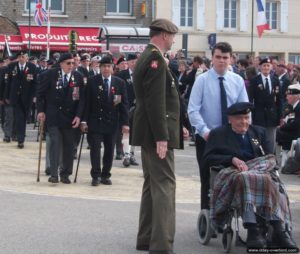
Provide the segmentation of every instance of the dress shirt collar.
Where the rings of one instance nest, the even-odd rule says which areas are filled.
[[[23,66],[23,70],[25,70],[26,64],[26,63],[22,65],[19,63],[18,64],[20,71]]]
[[[215,78],[218,79],[219,77],[223,77],[224,79],[225,81],[228,74],[228,71],[227,71],[222,75],[218,74],[214,68],[215,67],[211,68],[212,73]]]
[[[103,82],[105,80],[103,79],[108,79],[108,83],[110,86],[111,80],[111,74],[110,76],[106,78],[102,75]]]
[[[71,76],[71,72],[67,74],[67,80],[69,81]],[[64,77],[66,73],[62,70],[62,77],[64,80]]]

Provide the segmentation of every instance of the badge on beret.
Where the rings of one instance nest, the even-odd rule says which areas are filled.
[[[158,67],[158,61],[157,60],[153,60],[151,63],[151,65],[150,65],[152,69],[157,69]]]

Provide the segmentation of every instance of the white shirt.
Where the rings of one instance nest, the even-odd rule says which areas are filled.
[[[110,94],[111,80],[111,74],[110,76],[106,78],[102,75],[103,83],[104,81],[104,79],[108,79],[108,91]]]
[[[261,72],[261,76],[263,81],[264,88],[266,88],[266,78],[268,79],[269,89],[270,94],[272,90],[272,85],[270,75],[266,76],[264,76]]]
[[[67,81],[69,82],[71,75],[71,73],[68,73],[67,76]],[[64,82],[64,78],[66,73],[64,73],[63,69],[62,72],[62,78]]]

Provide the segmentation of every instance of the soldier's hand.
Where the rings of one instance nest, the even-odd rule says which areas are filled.
[[[189,132],[184,126],[183,129],[183,135],[184,139],[188,139],[189,137]]]
[[[80,129],[82,133],[87,133],[88,132],[88,128],[87,124],[82,122],[81,124],[80,122]]]
[[[232,159],[232,163],[238,170],[243,171],[247,171],[248,169],[248,167],[244,161],[237,158],[238,157],[233,157]]]
[[[130,130],[129,126],[125,125],[123,125],[122,128],[122,133],[124,134],[129,133],[129,128]]]
[[[72,122],[72,128],[78,128],[80,124],[80,118],[79,117],[75,117]]]
[[[44,112],[40,112],[39,114],[38,112],[37,118],[39,121],[44,122],[46,120],[46,116]]]
[[[203,137],[205,141],[207,141],[209,136],[209,132],[204,133],[204,136]]]
[[[157,149],[157,153],[159,157],[159,158],[164,159],[166,157],[166,153],[168,149],[168,146],[167,141],[157,141],[156,144]]]

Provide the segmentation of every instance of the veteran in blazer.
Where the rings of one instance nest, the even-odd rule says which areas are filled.
[[[5,98],[7,103],[13,107],[15,115],[14,117],[16,126],[16,131],[18,144],[18,148],[23,148],[24,144],[26,129],[26,122],[28,113],[33,101],[33,97],[35,96],[35,92],[37,83],[37,70],[36,66],[28,61],[28,56],[26,52],[22,51],[18,53],[18,61],[10,65],[9,69],[7,86],[5,88]]]
[[[136,246],[137,250],[149,250],[149,253],[155,253],[168,254],[173,253],[173,246],[175,231],[175,190],[176,186],[174,168],[174,153],[173,149],[177,149],[181,147],[180,104],[179,95],[176,84],[177,80],[173,77],[163,56],[171,47],[178,29],[170,20],[158,19],[152,22],[150,26],[150,43],[137,61],[133,77],[133,83],[136,99],[136,107],[133,120],[132,141],[132,145],[141,146],[141,153],[144,176],[144,182],[140,210],[139,227]]]
[[[128,105],[126,89],[124,81],[117,77],[112,75],[113,70],[112,67],[113,63],[111,57],[102,57],[100,64],[101,73],[89,78],[86,88],[86,103],[84,116],[81,123],[81,129],[84,131],[88,130],[88,141],[90,148],[91,172],[92,182],[92,186],[96,186],[100,183],[107,185],[111,185],[112,181],[110,180],[113,157],[116,140],[116,134],[118,126],[122,126],[122,132],[129,132],[128,113]],[[104,145],[103,161],[102,169],[100,164],[101,154],[101,141]]]
[[[281,89],[279,81],[277,77],[270,75],[271,69],[271,63],[270,59],[266,58],[260,62],[261,69],[261,73],[255,77],[250,81],[249,91],[249,101],[254,103],[254,109],[252,115],[253,124],[261,126],[266,128],[268,137],[271,142],[274,153],[275,151],[275,145],[276,127],[279,126],[282,115],[282,103],[283,103]]]
[[[290,150],[292,141],[300,137],[300,84],[298,83],[288,86],[286,98],[288,103],[291,107],[289,112],[285,118],[284,124],[277,130],[277,134],[276,137],[278,144],[282,146],[283,150]]]
[[[58,183],[58,171],[60,154],[62,154],[62,167],[60,172],[60,181],[66,184],[71,184],[69,177],[72,173],[73,167],[73,154],[75,129],[79,127],[84,108],[84,88],[82,75],[76,71],[72,71],[74,62],[73,55],[69,53],[65,53],[60,56],[59,61],[60,67],[51,69],[41,74],[39,79],[40,83],[37,92],[37,103],[38,119],[41,121],[46,121],[47,126],[51,142],[49,154],[50,160],[50,169],[51,175],[48,181],[52,183]]]

